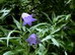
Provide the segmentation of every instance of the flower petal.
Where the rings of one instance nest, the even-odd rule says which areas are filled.
[[[38,39],[36,34],[31,34],[28,39],[25,40],[31,45],[35,44],[33,45],[35,45],[41,42],[40,41],[39,39]]]
[[[23,25],[26,25],[28,23],[24,22],[23,21]]]
[[[31,26],[32,24],[32,22],[28,22],[28,25]]]
[[[30,15],[27,13],[22,13],[22,18],[28,17]]]

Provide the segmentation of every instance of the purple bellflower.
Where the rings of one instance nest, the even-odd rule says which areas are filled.
[[[27,25],[31,26],[33,24],[31,23],[37,20],[38,19],[35,19],[32,17],[33,16],[27,13],[22,13],[22,18],[24,22],[23,21],[23,25],[29,24]]]
[[[31,45],[35,45],[41,42],[40,41],[39,39],[38,39],[36,34],[31,34],[28,39],[25,40]]]

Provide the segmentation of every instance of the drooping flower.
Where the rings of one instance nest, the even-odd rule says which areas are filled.
[[[28,39],[25,40],[31,45],[35,45],[39,43],[40,43],[40,41],[36,34],[34,34],[34,33],[30,35]]]
[[[23,21],[23,25],[29,24],[27,25],[31,26],[32,24],[32,22],[34,22],[38,19],[33,18],[32,15],[31,15],[27,13],[22,13],[22,18],[24,22]]]

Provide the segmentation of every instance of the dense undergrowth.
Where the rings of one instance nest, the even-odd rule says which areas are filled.
[[[0,55],[75,55],[75,1],[73,0],[0,0]],[[36,20],[36,21],[29,20],[24,18],[23,20],[22,14],[25,13],[28,15],[32,14],[33,16]],[[32,37],[37,37],[35,36],[37,35],[38,38],[34,38]],[[24,26],[23,23],[26,22],[26,23]],[[31,34],[35,34],[36,35],[33,35]],[[32,19],[32,17],[30,18]],[[36,43],[37,42],[39,43]]]

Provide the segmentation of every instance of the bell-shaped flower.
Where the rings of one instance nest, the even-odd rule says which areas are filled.
[[[34,33],[30,35],[28,39],[25,40],[31,45],[35,45],[39,43],[40,43],[40,41],[36,34],[34,34]]]
[[[22,13],[22,18],[24,22],[23,21],[23,25],[29,24],[27,25],[31,26],[32,24],[32,22],[34,22],[38,19],[33,18],[32,15],[31,15],[27,13]]]

